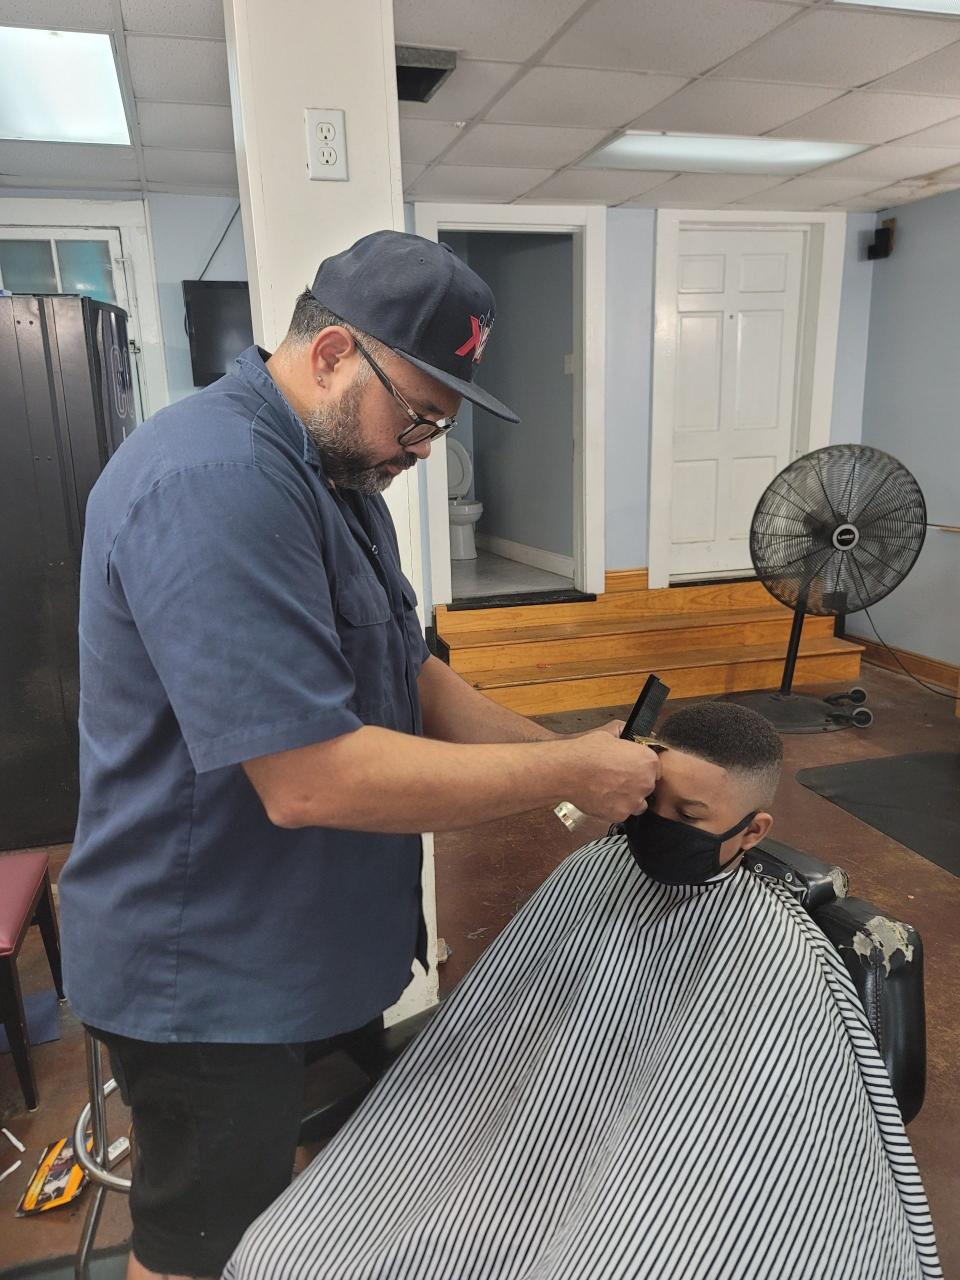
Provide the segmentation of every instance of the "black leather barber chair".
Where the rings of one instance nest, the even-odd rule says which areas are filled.
[[[867,902],[847,896],[847,873],[771,839],[751,850],[746,865],[753,873],[782,884],[795,895],[840,953],[857,989],[882,1055],[905,1123],[917,1116],[924,1098],[926,1057],[922,942],[913,927],[889,918]],[[307,1072],[306,1107],[300,1137],[304,1144],[330,1140],[436,1011],[435,1007],[386,1029],[375,1023],[320,1045]],[[76,1280],[87,1280],[89,1259],[106,1189],[129,1191],[129,1180],[110,1172],[104,1100],[116,1087],[113,1079],[103,1083],[100,1044],[87,1036],[87,1060],[91,1102],[82,1111],[75,1128],[75,1150],[81,1152],[81,1136],[89,1127],[93,1134],[93,1149],[79,1157],[94,1186],[75,1266]]]
[[[858,992],[883,1059],[905,1124],[914,1119],[921,1109],[925,1093],[926,1049],[922,940],[913,926],[892,919],[863,899],[847,896],[848,878],[845,872],[770,838],[751,850],[745,862],[756,875],[780,882],[793,893],[839,952]]]

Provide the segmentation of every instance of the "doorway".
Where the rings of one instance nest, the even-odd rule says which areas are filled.
[[[427,469],[430,604],[480,608],[480,602],[509,603],[574,598],[603,589],[603,210],[567,207],[459,206],[421,205],[416,208],[416,232],[445,242],[489,283],[497,300],[497,321],[477,381],[521,414],[520,426],[504,423],[464,401],[449,442],[432,453]],[[472,517],[467,538],[456,524]]]
[[[519,428],[465,401],[458,412],[458,424],[446,439],[452,602],[573,591],[573,433],[575,356],[573,352],[573,235],[507,231],[443,232],[444,242],[489,284],[497,300],[498,320],[481,369],[483,386],[519,412],[522,422]]]
[[[754,506],[771,479],[795,458],[829,442],[845,215],[698,214],[663,211],[658,215],[656,313],[651,473],[650,585],[754,576],[749,549],[749,530]]]

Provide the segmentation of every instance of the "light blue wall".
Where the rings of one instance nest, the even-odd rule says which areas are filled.
[[[960,205],[960,192],[937,196],[895,209],[896,237],[892,257],[875,262],[871,304],[862,441],[895,455],[914,473],[926,498],[929,521],[960,525]],[[915,568],[893,594],[870,610],[884,641],[953,664],[960,660],[960,538],[931,529]],[[872,636],[867,619],[853,614],[849,628],[858,634]]]
[[[520,414],[521,425],[507,424],[475,406],[473,415],[476,498],[485,505],[477,531],[566,556],[572,556],[573,378],[564,374],[564,357],[572,352],[572,286],[573,248],[571,235],[468,232],[469,264],[490,284],[497,301],[497,320],[477,380]]]
[[[194,392],[188,341],[184,326],[182,280],[198,278],[237,205],[236,199],[229,197],[211,197],[153,193],[147,197],[151,223],[170,401],[177,400]],[[203,278],[214,280],[245,280],[247,276],[241,220],[238,214]]]
[[[605,500],[606,564],[608,570],[643,567],[647,565],[649,465],[653,337],[655,240],[655,212],[641,209],[610,209],[607,214],[606,291],[606,414]]]
[[[830,443],[858,443],[861,438],[871,296],[874,265],[867,257],[867,246],[873,240],[876,224],[876,213],[848,213],[837,348],[836,368]]]

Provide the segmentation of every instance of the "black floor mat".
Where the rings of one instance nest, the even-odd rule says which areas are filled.
[[[960,753],[927,753],[875,758],[802,770],[796,778],[805,786],[954,875],[960,876]]]

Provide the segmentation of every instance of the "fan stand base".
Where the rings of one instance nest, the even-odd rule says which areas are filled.
[[[781,733],[789,734],[829,732],[853,727],[850,709],[835,705],[812,695],[796,694],[783,694],[778,691],[754,691],[740,694],[726,695],[719,700],[738,704],[761,714]]]

